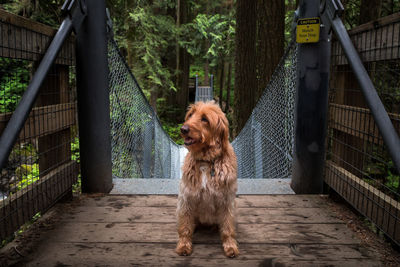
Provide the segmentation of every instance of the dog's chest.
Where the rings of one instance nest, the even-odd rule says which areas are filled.
[[[207,163],[201,163],[199,167],[200,172],[201,184],[201,189],[203,190],[212,189],[209,187],[213,184],[210,183],[211,179],[215,176],[213,168]]]

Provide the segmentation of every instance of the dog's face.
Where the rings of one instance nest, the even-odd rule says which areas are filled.
[[[229,128],[227,119],[219,106],[213,102],[200,102],[190,105],[185,118],[185,122],[181,128],[181,135],[184,139],[184,144],[189,150],[194,152],[212,147],[223,147],[226,142],[229,142]]]

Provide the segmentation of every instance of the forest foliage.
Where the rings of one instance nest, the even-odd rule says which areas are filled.
[[[196,73],[207,76],[214,73],[217,100],[225,107],[228,103],[228,108],[234,104],[233,84],[235,76],[227,77],[227,64],[232,64],[237,52],[235,46],[236,16],[236,0],[211,1],[207,0],[107,0],[107,5],[110,10],[113,22],[115,37],[132,70],[149,100],[157,110],[162,120],[171,125],[179,123],[176,117],[163,117],[164,109],[174,109],[174,99],[169,99],[172,92],[178,92],[182,90],[177,77],[181,75],[192,76]],[[62,19],[60,8],[65,0],[0,0],[0,7],[14,13],[52,26],[57,27]],[[375,6],[375,16],[381,17],[400,11],[400,0],[343,0],[346,10],[344,16],[345,25],[349,28],[360,24],[361,18],[362,6],[372,2]],[[284,1],[284,15],[285,26],[284,31],[286,45],[291,36],[293,14],[298,1],[292,0],[274,0],[274,2]],[[179,60],[178,49],[182,49],[189,55],[190,67],[186,74],[177,64]],[[23,71],[14,73],[20,73],[14,88],[16,95],[20,95],[27,82],[27,73]],[[6,103],[2,103],[0,108],[4,111],[14,108],[16,99],[11,99]],[[9,70],[15,70],[15,63],[1,61],[1,65],[10,64]],[[2,91],[3,99],[10,93],[10,89]],[[233,89],[229,94],[230,99],[226,99],[227,91]],[[207,81],[207,77],[200,77]]]
[[[161,119],[164,129],[178,144],[182,144],[179,130],[182,124],[184,111],[188,102],[188,78],[198,74],[204,84],[208,84],[208,75],[213,74],[215,78],[215,97],[227,114],[232,126],[238,119],[233,116],[233,110],[243,117],[243,121],[247,120],[247,114],[235,105],[235,65],[239,52],[237,48],[237,0],[224,0],[220,1],[200,0],[106,0],[112,18],[114,35],[122,53],[149,101]],[[14,111],[31,78],[33,69],[32,62],[0,58],[0,114]],[[51,26],[57,28],[62,20],[61,7],[65,0],[0,0],[0,8]],[[400,11],[400,0],[342,0],[345,7],[343,18],[345,26],[349,29],[368,21],[392,14]],[[400,192],[399,182],[400,178],[393,165],[393,161],[386,163],[369,163],[363,171],[373,179],[364,179],[369,183],[378,187],[374,182],[379,181],[390,190]],[[19,180],[17,184],[18,190],[26,187],[39,179],[39,167],[37,153],[31,144],[25,144],[21,147],[13,150],[15,157],[26,157],[25,153],[34,156],[33,164],[21,164],[14,170]],[[297,0],[269,0],[274,3],[280,3],[284,8],[282,20],[284,27],[271,35],[284,35],[280,51],[288,44],[292,37],[293,21]],[[71,147],[71,159],[79,163],[79,140],[75,132]],[[268,22],[269,16],[260,9],[256,8],[257,23]],[[245,98],[245,102],[256,103],[260,93],[256,93],[251,99]],[[265,41],[265,36],[256,40],[256,49],[259,49]],[[74,190],[80,191],[80,178],[78,183],[74,186]],[[258,91],[266,85],[255,84]],[[257,0],[259,6],[267,1]],[[264,64],[273,64],[267,59]],[[249,90],[244,87],[239,90]],[[390,159],[387,154],[384,159]]]
[[[177,141],[179,140],[179,123],[182,123],[182,110],[186,110],[186,102],[179,99],[187,96],[187,81],[182,83],[182,76],[188,78],[197,73],[206,82],[210,73],[215,75],[215,97],[227,113],[231,125],[235,123],[232,110],[237,109],[238,114],[243,112],[234,105],[235,66],[234,62],[238,55],[235,39],[237,38],[237,0],[210,1],[212,0],[106,0],[112,18],[114,35],[129,66],[135,75],[148,99],[159,115],[166,131]],[[0,113],[9,112],[14,110],[31,77],[31,67],[28,62],[18,61],[1,58],[0,68],[7,71],[3,72],[0,78],[1,87],[0,94]],[[0,8],[57,28],[62,19],[60,8],[65,0],[0,0]],[[400,10],[400,0],[342,0],[345,7],[343,19],[347,28],[351,28],[367,21],[392,14]],[[293,15],[298,1],[292,0],[271,0],[271,3],[283,3],[284,10],[283,15],[284,24],[283,33],[285,39],[282,46],[287,45],[291,37]],[[269,18],[261,9],[256,8],[257,18]],[[168,115],[170,110],[178,110],[179,116]],[[257,41],[257,47],[262,43],[263,39]],[[258,6],[265,2],[257,0]],[[183,61],[189,63],[181,67]],[[251,102],[258,101],[257,96]]]

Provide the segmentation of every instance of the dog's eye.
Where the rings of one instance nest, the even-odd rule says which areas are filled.
[[[204,122],[208,123],[208,122],[207,118],[203,117],[202,116],[201,121]]]

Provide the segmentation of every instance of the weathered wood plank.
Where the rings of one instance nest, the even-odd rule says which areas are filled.
[[[218,265],[241,266],[312,266],[316,265],[343,266],[359,265],[366,266],[379,266],[380,264],[374,257],[375,255],[366,250],[360,250],[359,246],[327,245],[286,245],[244,244],[239,247],[241,253],[237,259],[227,259],[223,254],[220,244],[195,244],[193,254],[189,257],[179,257],[174,252],[175,244],[150,244],[126,243],[122,244],[110,243],[56,243],[38,251],[38,254],[27,266],[40,266],[80,265],[95,266],[99,264],[113,266],[124,266],[128,264],[146,266],[152,266],[156,265],[163,266],[179,265],[202,266]]]
[[[49,172],[46,176],[42,177],[37,181],[25,188],[5,199],[0,199],[0,213],[4,219],[0,221],[0,237],[2,240],[9,236],[22,225],[29,220],[38,212],[46,210],[60,198],[67,190],[71,190],[72,185],[76,182],[79,170],[76,161],[70,161]]]
[[[59,104],[41,107],[33,108],[19,136],[19,139],[25,140],[52,133],[62,130],[66,129],[76,124],[76,103],[62,103],[64,104]],[[0,115],[0,134],[2,133],[11,117],[12,113],[5,113]]]
[[[375,123],[371,113],[369,109],[330,103],[329,107],[330,107],[329,113],[330,115],[330,127],[334,129],[338,130],[357,137],[369,142],[374,143],[379,145],[383,145],[383,140]],[[400,121],[400,114],[389,113],[389,117],[394,121]],[[400,129],[397,129],[399,132],[400,134]]]
[[[399,217],[400,211],[400,203],[368,183],[341,167],[330,161],[326,161],[326,170],[325,181],[331,188],[337,192],[352,205],[363,214],[371,220],[389,236],[398,242],[400,242],[400,221]]]
[[[117,223],[126,222],[137,222],[176,223],[176,207],[122,207],[93,207],[81,206],[65,214],[63,218],[64,221],[85,222],[113,222]],[[291,223],[343,223],[338,217],[329,210],[318,208],[238,208],[237,222],[240,223],[286,224]]]
[[[0,9],[0,56],[17,59],[36,61],[41,59],[49,44],[56,32],[56,30],[49,26],[37,22],[8,12]],[[56,60],[56,64],[73,65],[75,56],[74,42],[73,38],[69,38],[62,48]]]
[[[399,59],[400,55],[400,50],[398,49],[400,45],[400,39],[399,35],[400,29],[400,13],[397,13],[359,26],[349,31],[350,38],[351,38],[355,47],[359,53],[363,62],[371,62],[385,60],[392,60]],[[341,47],[339,41],[334,41],[332,47],[332,52],[333,58],[332,63],[335,65],[346,65],[348,62]]]
[[[241,195],[236,198],[237,207],[280,208],[279,207],[285,208],[289,207],[293,208],[298,207],[318,207],[322,208],[327,206],[326,199],[329,198],[325,195]],[[127,206],[136,207],[176,207],[177,203],[177,195],[120,195],[122,196],[114,195],[88,195],[82,199],[82,204],[86,206],[96,206],[103,207],[101,206],[123,207]]]
[[[156,258],[151,257],[143,258],[136,258],[132,257],[127,259],[118,258],[114,263],[109,260],[102,261],[89,260],[67,259],[68,257],[64,256],[65,262],[71,262],[73,266],[115,266],[113,265],[122,266],[196,266],[200,267],[205,266],[227,266],[231,267],[256,266],[316,266],[357,266],[357,265],[369,267],[376,266],[383,266],[375,260],[360,259],[329,261],[320,260],[316,261],[304,260],[301,259],[297,260],[290,260],[286,258],[270,258],[266,255],[263,260],[244,259],[240,258],[234,259],[216,259],[208,258],[202,259],[190,257],[172,258],[162,258],[164,257]],[[48,261],[50,266],[71,266],[62,262],[56,262],[53,258]],[[30,264],[26,266],[36,266],[38,265]],[[41,266],[47,266],[47,261],[46,264]]]
[[[31,20],[27,18],[10,13],[4,10],[0,9],[0,21],[6,22],[13,25],[23,28],[42,33],[46,35],[53,35],[57,32],[56,31],[55,29],[47,25]]]
[[[369,30],[372,30],[382,26],[391,25],[391,24],[400,22],[400,12],[384,17],[365,23],[360,25],[353,28],[348,31],[349,35],[353,35],[362,32]]]
[[[327,195],[241,195],[237,197],[237,203],[238,207],[256,207],[260,208],[263,207],[267,208],[280,207],[293,207],[291,208],[300,207],[317,207],[322,208],[327,206],[326,201],[328,197]]]
[[[28,266],[59,266],[63,265],[82,266],[126,266],[130,265],[151,266],[305,266],[380,266],[379,257],[369,249],[360,244],[359,240],[353,237],[353,232],[346,227],[344,223],[318,223],[304,224],[300,223],[270,224],[238,223],[237,237],[241,254],[237,259],[229,259],[224,256],[218,231],[207,228],[201,228],[196,231],[194,238],[194,250],[192,255],[188,257],[177,256],[174,251],[177,239],[176,222],[167,222],[171,217],[175,207],[170,205],[176,203],[176,196],[98,196],[84,197],[70,204],[59,204],[53,214],[57,215],[62,214],[63,218],[56,217],[57,224],[50,225],[36,243],[31,244],[32,248],[23,248],[35,252],[24,259]],[[299,207],[239,208],[239,210],[253,213],[256,209],[261,214],[278,211],[296,210],[300,213],[305,210],[321,215],[329,212],[323,204],[320,210],[307,204],[306,207]],[[141,220],[148,216],[152,218],[158,215],[160,223],[140,223],[136,222],[116,223],[113,217],[133,212],[132,216],[143,216],[134,220]],[[252,199],[251,205],[255,204],[272,205],[271,199],[278,200],[283,205],[283,199],[269,196],[251,196],[262,200],[258,202]],[[87,212],[85,216],[95,216],[89,219],[99,218],[104,215],[105,222],[80,223],[79,211]],[[287,196],[281,196],[289,199],[285,204],[291,204],[296,200],[302,202],[307,196]],[[326,200],[326,197],[316,196],[309,196],[311,200],[319,200]],[[134,206],[139,205],[152,204],[152,206]],[[277,214],[271,216],[284,217]]]
[[[88,195],[83,195],[81,201],[83,205],[87,207],[91,207],[95,206],[100,207],[108,206],[117,207],[133,206],[138,207],[176,207],[177,203],[177,195],[119,195],[97,194],[90,194]]]
[[[61,165],[62,164],[71,160],[71,132],[69,128],[42,136],[38,137],[38,152],[40,156],[38,160],[39,166],[39,170],[40,176],[44,176],[53,169]]]
[[[56,240],[63,240],[63,242],[142,242],[167,243],[175,243],[177,239],[176,223],[91,223],[65,222],[57,230],[51,233],[49,242],[59,242]],[[238,224],[237,237],[239,243],[262,244],[287,244],[291,243],[304,244],[357,244],[360,242],[354,238],[344,224]],[[194,243],[212,244],[221,242],[217,231],[206,228],[202,228],[195,233],[194,238]]]

